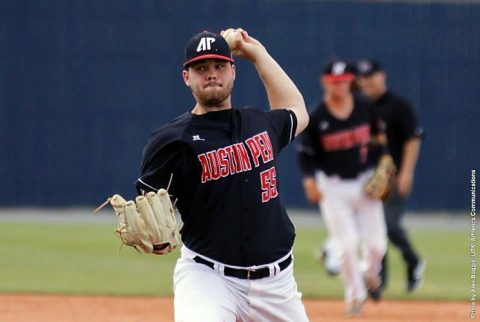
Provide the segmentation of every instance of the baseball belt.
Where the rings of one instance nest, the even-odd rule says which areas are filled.
[[[241,279],[254,280],[260,279],[271,276],[269,267],[265,267],[257,269],[239,269],[226,266],[224,268],[224,275]],[[278,264],[279,270],[274,266],[274,271],[272,276],[274,276],[281,271],[288,267],[292,261],[292,256],[290,255],[284,260]],[[198,256],[196,256],[192,259],[196,262],[207,266],[214,270],[214,263],[203,258]]]

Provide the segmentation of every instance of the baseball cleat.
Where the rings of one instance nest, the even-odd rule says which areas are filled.
[[[357,317],[361,315],[363,310],[363,305],[364,301],[362,300],[353,300],[347,304],[347,308],[346,313],[348,317]]]
[[[340,269],[338,260],[336,260],[329,250],[325,247],[320,247],[317,254],[316,258],[318,262],[322,264],[325,268],[328,275],[332,277],[336,276],[340,273]]]
[[[424,273],[426,266],[426,261],[422,260],[420,260],[416,266],[408,268],[408,278],[407,291],[408,293],[412,293],[419,289],[423,284],[424,277]]]
[[[378,302],[381,300],[382,294],[381,282],[378,276],[373,278],[369,278],[365,277],[365,284],[367,289],[368,295],[373,301]]]

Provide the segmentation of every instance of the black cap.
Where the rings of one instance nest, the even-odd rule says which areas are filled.
[[[356,67],[356,71],[358,76],[362,76],[366,77],[370,76],[375,73],[383,70],[382,66],[377,62],[373,60],[369,59],[364,59],[366,60],[361,60],[357,62]]]
[[[202,32],[197,34],[190,39],[187,44],[185,48],[185,61],[183,65],[185,69],[190,63],[199,60],[211,58],[224,60],[228,61],[233,62],[232,54],[228,45],[225,39],[219,34],[207,31]]]
[[[344,61],[340,60],[334,60],[327,64],[324,69],[322,74],[325,81],[333,81],[331,82],[340,81],[352,81],[355,79],[355,75],[354,70],[352,65]]]

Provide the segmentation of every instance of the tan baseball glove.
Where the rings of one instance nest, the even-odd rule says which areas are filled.
[[[381,157],[375,170],[373,174],[365,185],[364,190],[371,198],[382,200],[386,200],[388,197],[392,186],[396,171],[396,167],[391,156],[386,154]]]
[[[137,250],[147,253],[160,255],[168,253],[174,250],[178,244],[178,231],[173,206],[166,190],[160,189],[157,193],[153,192],[149,192],[144,196],[137,196],[135,202],[131,201],[127,201],[121,196],[117,194],[110,198],[103,205],[96,209],[96,212],[109,202],[112,206],[118,218],[118,225],[114,231],[125,245],[133,247]]]

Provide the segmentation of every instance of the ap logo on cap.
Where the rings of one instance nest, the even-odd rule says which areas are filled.
[[[211,50],[211,45],[214,41],[215,43],[215,38],[209,37],[202,37],[200,40],[200,41],[196,50],[198,52],[207,50]]]
[[[335,75],[340,75],[344,73],[346,68],[346,64],[343,62],[337,62],[333,65],[332,70],[332,74]]]
[[[359,64],[358,69],[359,67],[360,72],[365,73],[369,71],[372,67],[371,63],[367,61],[361,61]]]

